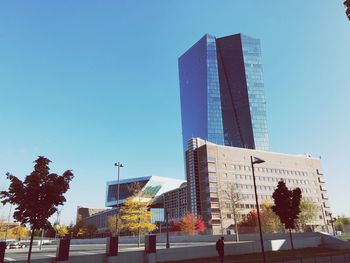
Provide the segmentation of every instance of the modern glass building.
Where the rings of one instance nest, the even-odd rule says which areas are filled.
[[[263,71],[261,57],[260,40],[240,34],[219,38],[208,34],[203,37],[179,58],[180,91],[181,103],[183,146],[185,151],[187,147],[187,143],[190,138],[199,137],[211,142],[222,145],[262,150],[268,150],[268,136],[266,114],[266,103],[264,94]]]
[[[153,202],[164,193],[171,190],[178,188],[185,181],[179,179],[171,178],[156,176],[149,176],[145,177],[141,177],[135,178],[123,179],[119,181],[119,205],[123,204],[127,198],[132,197],[135,193],[135,185],[139,190],[138,199],[142,198],[141,199],[146,202],[152,201]],[[117,194],[118,180],[108,181],[106,189],[106,198],[105,205],[108,207],[114,207],[118,205],[117,198]]]
[[[164,222],[163,194],[178,188],[186,182],[179,179],[156,176],[146,176],[148,177],[143,177],[124,179],[119,180],[119,204],[117,200],[117,191],[118,181],[108,181],[106,184],[106,196],[105,205],[112,208],[108,209],[78,208],[77,218],[80,217],[83,221],[85,225],[93,224],[99,229],[106,229],[107,227],[108,217],[113,216],[117,213],[117,206],[122,204],[129,198],[137,194],[137,200],[144,202],[150,202],[150,210],[152,214],[151,222],[155,223]]]

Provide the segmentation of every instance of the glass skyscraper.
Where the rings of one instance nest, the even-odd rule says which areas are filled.
[[[268,150],[268,135],[266,115],[266,103],[264,93],[263,72],[261,56],[260,40],[240,34],[219,38],[208,34],[203,37],[179,58],[180,91],[181,103],[183,146],[186,151],[188,139],[196,137],[221,145],[262,150]]]

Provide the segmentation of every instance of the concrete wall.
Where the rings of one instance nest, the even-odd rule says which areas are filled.
[[[196,242],[216,242],[220,237],[220,235],[203,235],[183,236],[177,235],[175,236],[169,236],[170,243]],[[97,238],[95,239],[72,239],[71,244],[106,244],[106,238]],[[283,239],[289,239],[289,234],[281,233],[269,233],[264,235],[264,240]],[[260,240],[259,234],[240,234],[239,237],[240,241],[256,241]],[[123,236],[119,238],[119,243],[137,243],[138,239],[137,237]],[[311,233],[293,233],[293,237],[297,238],[300,237],[302,238],[314,236],[318,234],[310,232]],[[157,242],[162,243],[166,242],[166,235],[157,235]],[[235,241],[235,235],[225,235],[225,241]],[[145,242],[143,238],[141,238],[141,242]]]
[[[157,262],[174,261],[180,261],[186,259],[191,259],[209,257],[217,257],[217,253],[215,249],[215,242],[219,236],[193,236],[191,237],[176,237],[175,240],[183,242],[187,239],[187,241],[213,241],[213,243],[208,245],[207,244],[194,246],[176,247],[168,249],[159,249],[156,254],[156,258]],[[350,249],[350,242],[346,242],[328,234],[320,233],[295,233],[293,235],[294,247],[298,249],[301,248],[322,246],[327,248],[342,249]],[[77,256],[70,257],[69,261],[61,263],[78,263],[82,262],[87,263],[120,263],[124,262],[133,263],[146,263],[144,251],[129,251],[127,252],[120,252],[117,257],[108,257],[104,254]],[[260,247],[259,236],[255,235],[245,235],[241,238],[253,240],[238,243],[227,241],[233,237],[226,238],[225,249],[225,255],[235,255],[260,252]],[[266,234],[264,237],[264,246],[266,251],[287,250],[291,248],[289,235],[285,234]],[[51,258],[47,259],[33,260],[33,263],[51,263],[56,261]],[[27,261],[17,261],[17,263],[24,263]],[[101,238],[99,242],[104,241]]]
[[[345,225],[343,227],[345,235],[346,234],[350,234],[350,225]]]
[[[217,253],[215,248],[215,244],[209,245],[190,247],[179,247],[168,249],[164,249],[158,250],[156,256],[157,262],[176,261],[180,261],[186,259],[191,259],[209,257],[217,257]],[[243,242],[245,243],[229,244],[225,244],[225,255],[244,254],[248,253],[252,253],[260,251],[260,246],[255,242]]]
[[[350,242],[344,240],[334,236],[327,234],[321,234],[321,243],[323,247],[331,249],[350,249]]]
[[[116,263],[143,263],[144,261],[145,253],[142,251],[130,251],[128,252],[121,252],[117,255],[119,256],[112,257],[108,257],[104,254],[87,255],[79,256],[71,256],[68,261],[58,261],[61,263]],[[56,262],[54,258],[46,258],[44,259],[40,259],[30,260],[34,263],[52,263]],[[23,261],[16,261],[16,263],[26,263],[27,261],[25,260]]]
[[[157,251],[157,262],[176,261],[180,261],[186,259],[191,259],[207,257],[216,257],[217,254],[214,242],[213,245],[207,245],[192,247],[178,247],[170,249],[162,249]],[[261,251],[260,242],[254,241],[246,241],[239,243],[230,243],[226,242],[225,247],[225,255],[234,255],[243,254],[256,253]],[[269,251],[286,250],[291,249],[290,240],[286,239],[265,240],[264,245],[265,251]],[[318,247],[321,242],[321,237],[317,236],[311,236],[307,237],[298,237],[293,239],[295,248]]]

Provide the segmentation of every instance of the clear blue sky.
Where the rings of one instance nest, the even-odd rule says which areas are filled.
[[[349,167],[350,123],[347,115],[350,111],[349,69],[350,57],[350,21],[346,20],[342,1],[297,0],[267,1],[228,0],[216,1],[160,0],[156,1],[92,1],[88,0],[62,1],[1,1],[0,6],[0,188],[6,188],[5,172],[9,171],[21,178],[32,171],[34,161],[38,155],[44,155],[53,161],[51,167],[53,172],[61,173],[66,169],[74,169],[75,178],[67,195],[67,202],[62,211],[61,220],[66,223],[75,220],[76,206],[104,207],[106,181],[116,179],[115,161],[120,161],[126,165],[121,172],[122,178],[154,175],[184,178],[183,166],[177,58],[207,32],[220,37],[241,32],[261,39],[271,151],[290,153],[310,153],[316,156],[321,155],[332,208],[335,214],[350,214],[350,178]],[[0,209],[0,216],[6,217],[6,209]]]

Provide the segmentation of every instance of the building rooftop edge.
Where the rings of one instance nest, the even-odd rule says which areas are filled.
[[[192,45],[183,53],[178,57],[178,60],[182,59],[180,58],[182,57],[198,43],[204,38],[208,36],[213,37],[217,39],[220,39],[234,36],[238,35],[241,36],[245,36],[253,39],[260,40],[259,38],[252,37],[246,34],[244,34],[240,32],[241,33],[238,33],[226,36],[220,37],[216,37],[216,36],[212,34],[206,33],[197,41]]]
[[[119,180],[120,184],[125,183],[140,181],[145,180],[157,179],[161,179],[169,181],[185,182],[185,180],[183,179],[174,178],[170,177],[163,176],[151,175],[152,176],[138,177],[134,177],[122,179]],[[118,182],[118,180],[112,180],[105,183],[108,185],[117,184]]]
[[[204,141],[206,145],[207,144],[215,146],[223,147],[228,148],[233,148],[241,150],[253,151],[258,152],[271,154],[282,155],[293,157],[308,158],[316,160],[320,160],[320,157],[314,157],[309,154],[293,154],[285,153],[270,151],[266,151],[254,149],[243,148],[231,146],[221,145],[216,144],[209,141],[207,141],[198,137],[194,138],[192,138],[188,140],[197,139]],[[203,144],[202,146],[204,146]]]

